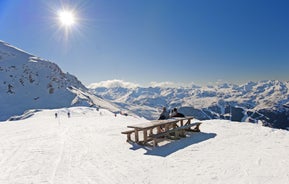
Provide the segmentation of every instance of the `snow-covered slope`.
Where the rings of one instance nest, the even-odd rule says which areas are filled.
[[[133,111],[140,116],[144,116],[148,119],[154,119],[158,117],[162,106],[166,106],[170,109],[176,107],[180,108],[180,111],[187,115],[192,115],[200,119],[230,119],[236,121],[256,122],[261,121],[266,125],[278,128],[284,128],[289,127],[289,112],[283,105],[289,102],[289,82],[283,82],[275,80],[266,80],[268,81],[250,82],[243,85],[226,84],[222,84],[211,86],[202,87],[194,85],[190,87],[141,87],[134,85],[130,85],[126,82],[124,86],[119,80],[114,85],[110,80],[109,85],[104,82],[90,85],[89,88],[96,94],[106,99],[114,102],[125,108]]]
[[[0,41],[0,107],[1,111],[0,116],[0,120],[4,120],[14,115],[19,115],[29,109],[66,107],[80,105],[87,105],[85,106],[97,105],[108,108],[113,111],[118,111],[119,109],[114,105],[89,93],[85,86],[74,76],[67,73],[63,73],[61,69],[56,64],[29,54],[6,43]]]
[[[242,184],[246,183],[257,184],[264,184],[289,183],[289,160],[288,131],[272,129],[255,124],[231,122],[224,120],[204,120],[200,128],[202,132],[189,135],[185,138],[177,140],[156,148],[142,147],[126,143],[126,136],[119,132],[127,129],[125,126],[148,121],[137,117],[119,115],[116,117],[109,111],[101,109],[97,112],[95,108],[77,107],[66,109],[44,110],[32,113],[32,117],[21,121],[5,122],[0,124],[0,184],[31,183],[43,184],[48,183],[55,184],[98,183],[115,184],[124,183],[128,184],[137,183],[158,183],[173,184],[177,183],[212,184]],[[69,110],[71,117],[66,117]],[[53,117],[57,111],[58,118]]]

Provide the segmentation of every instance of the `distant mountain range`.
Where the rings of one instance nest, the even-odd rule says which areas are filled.
[[[289,82],[283,82],[275,80],[270,80],[255,82],[250,82],[242,85],[228,84],[227,83],[203,87],[194,85],[190,87],[139,87],[133,84],[131,85],[127,82],[119,81],[111,81],[92,84],[88,87],[93,93],[122,107],[148,119],[155,119],[159,116],[161,107],[165,106],[170,109],[177,107],[183,114],[193,116],[200,120],[211,119],[229,119],[233,121],[237,121],[257,123],[261,123],[266,126],[285,129],[289,127]]]
[[[89,92],[87,88],[74,76],[68,73],[63,73],[62,71],[55,63],[48,61],[27,53],[0,40],[0,110],[1,108],[0,117],[0,121],[6,120],[12,116],[23,114],[25,110],[34,109],[50,109],[75,106],[100,106],[108,109],[112,111],[120,111],[116,105],[97,97]]]
[[[118,81],[105,81],[100,83],[92,84],[87,88],[74,76],[68,73],[65,73],[54,63],[35,56],[12,46],[0,40],[0,121],[11,119],[21,119],[24,112],[33,109],[50,109],[77,106],[99,106],[107,109],[113,112],[119,112],[125,110],[129,113],[138,115],[150,119],[157,119],[160,113],[160,109],[164,106],[170,109],[177,107],[179,111],[187,115],[191,115],[201,120],[210,119],[230,119],[233,121],[243,121],[257,123],[261,123],[266,126],[285,129],[289,127],[289,82],[284,82],[273,80],[254,82],[250,82],[243,85],[225,84],[208,86],[204,87],[193,85],[189,87],[142,87],[128,82]]]

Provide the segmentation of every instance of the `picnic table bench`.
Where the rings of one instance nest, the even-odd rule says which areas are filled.
[[[152,141],[153,141],[153,146],[157,146],[158,141],[168,138],[173,139],[178,139],[182,137],[186,137],[186,132],[200,132],[199,126],[202,124],[199,122],[192,122],[193,117],[183,117],[179,118],[173,118],[165,120],[156,120],[144,123],[133,125],[126,126],[131,129],[120,133],[128,135],[127,136],[127,142],[131,142],[143,145],[149,145],[148,143]],[[134,134],[134,140],[132,140],[132,134]],[[193,129],[191,128],[194,127]]]

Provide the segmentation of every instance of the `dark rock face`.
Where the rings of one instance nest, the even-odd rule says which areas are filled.
[[[225,107],[225,114],[221,114],[220,112],[220,108],[217,106],[211,106],[211,107],[203,109],[195,109],[191,107],[182,107],[178,110],[188,116],[193,116],[198,119],[202,120],[215,119],[224,119],[233,121],[242,122],[244,121],[254,123],[258,123],[258,121],[261,121],[264,127],[265,126],[281,129],[288,129],[289,125],[289,110],[283,109],[282,107],[282,111],[278,111],[275,109],[263,109],[256,111],[244,110],[243,108],[239,107],[231,107],[229,106]]]
[[[285,129],[289,127],[289,111],[287,110],[279,111],[273,110],[263,109],[258,112],[264,116],[260,117],[260,118],[265,126],[270,126],[268,127],[276,128]]]

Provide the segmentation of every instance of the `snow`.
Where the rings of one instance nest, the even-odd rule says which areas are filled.
[[[90,93],[86,87],[74,76],[68,73],[64,73],[57,64],[40,58],[27,53],[0,40],[0,107],[1,111],[0,116],[0,121],[6,120],[15,115],[20,116],[26,111],[32,109],[50,109],[77,106],[100,106],[116,113],[122,110],[114,104],[107,101]]]
[[[190,87],[177,87],[155,87],[156,86],[129,88],[125,84],[129,82],[119,81],[118,86],[111,85],[111,81],[104,81],[87,86],[92,92],[101,97],[112,102],[117,103],[126,108],[132,110],[131,106],[135,106],[133,112],[141,116],[144,116],[142,110],[144,106],[148,108],[155,108],[166,106],[167,108],[182,107],[192,107],[195,109],[200,109],[216,108],[216,104],[221,111],[216,112],[223,116],[225,108],[229,105],[242,107],[244,110],[257,111],[264,109],[271,109],[282,106],[284,104],[288,103],[289,97],[288,82],[283,82],[276,80],[266,80],[268,81],[250,82],[244,85],[222,84],[213,86],[201,87],[194,86]],[[154,119],[158,117],[159,112],[157,110],[153,110],[145,116],[148,119]],[[275,111],[282,111],[281,108]]]
[[[116,115],[108,110],[83,107],[74,107],[61,109],[29,111],[34,115],[29,118],[17,121],[0,123],[0,184],[14,184],[18,183],[29,184],[33,183],[42,184],[46,183],[50,184],[67,183],[71,184],[82,183],[184,183],[241,184],[245,183],[258,184],[289,183],[289,177],[289,147],[288,143],[289,131],[266,128],[256,124],[231,122],[222,120],[212,120],[204,121],[200,127],[202,132],[191,134],[186,138],[168,143],[162,146],[154,148],[144,147],[127,143],[125,135],[119,133],[127,128],[125,126],[148,121],[140,117]],[[58,112],[58,119],[53,115]],[[69,111],[72,117],[66,116]]]

